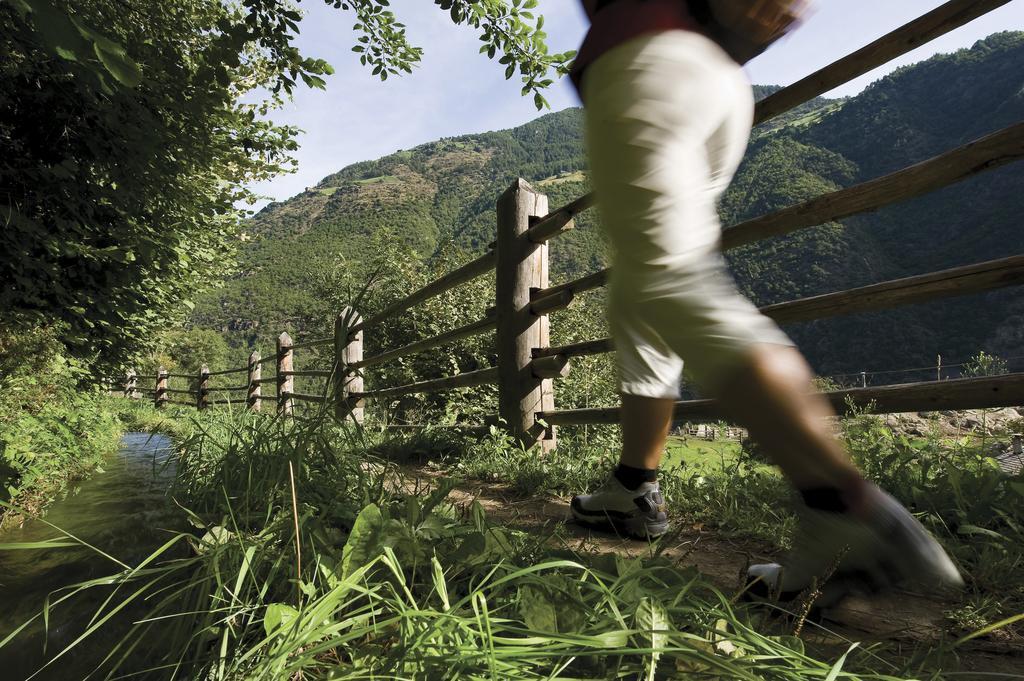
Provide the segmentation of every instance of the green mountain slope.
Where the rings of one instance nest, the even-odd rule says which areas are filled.
[[[426,259],[455,250],[478,254],[494,237],[494,200],[517,175],[547,193],[554,208],[588,191],[580,109],[567,109],[513,129],[444,139],[347,167],[287,201],[269,205],[254,218],[241,252],[239,273],[198,304],[193,322],[225,331],[237,347],[263,343],[285,327],[301,334],[311,315],[321,314],[314,285],[320,270],[340,261],[357,273],[372,256],[383,233]],[[837,101],[819,98],[755,130],[747,155],[720,207],[724,223],[728,224],[899,169],[1024,118],[1024,33],[1000,33],[964,50],[900,69],[851,98]],[[729,260],[740,287],[759,303],[770,303],[1022,252],[1024,242],[1017,218],[1024,210],[1024,167],[1018,164],[880,211],[731,251]],[[887,369],[930,364],[939,352],[948,360],[967,357],[983,347],[1006,355],[1024,354],[1019,321],[1024,315],[1021,293],[1011,290],[893,311],[798,325],[788,329],[821,373]],[[595,210],[578,218],[576,230],[556,240],[551,249],[554,282],[588,273],[607,264]],[[756,87],[758,97],[776,88]]]

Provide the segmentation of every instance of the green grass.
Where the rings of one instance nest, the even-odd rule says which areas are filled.
[[[121,425],[111,412],[108,402],[115,399],[96,393],[85,393],[54,400],[37,410],[27,410],[13,418],[0,418],[0,503],[11,504],[0,508],[0,528],[19,523],[26,517],[41,515],[47,506],[66,492],[74,481],[86,478],[102,465],[105,458],[117,450],[122,433]]]
[[[179,465],[173,497],[186,510],[194,531],[169,535],[166,544],[137,565],[111,565],[112,574],[57,590],[46,607],[48,615],[77,601],[97,603],[86,636],[52,654],[52,665],[60,665],[81,647],[100,646],[109,655],[96,672],[96,677],[230,679],[602,679],[708,678],[789,680],[934,678],[956,666],[954,643],[904,651],[840,640],[814,645],[792,635],[793,621],[773,616],[773,607],[741,605],[693,571],[657,557],[636,560],[574,552],[551,536],[522,532],[490,522],[479,504],[458,507],[448,501],[448,483],[412,488],[392,463],[373,454],[399,450],[404,442],[344,427],[320,418],[284,420],[267,415],[211,410],[175,426]],[[667,495],[688,506],[687,513],[714,516],[723,527],[757,516],[767,525],[783,522],[785,487],[778,475],[736,453],[736,443],[676,442],[674,457],[686,467],[663,478]],[[445,432],[405,439],[406,447],[448,449],[448,466],[461,455],[460,471],[517,477],[524,492],[532,485],[563,487],[588,484],[608,474],[609,457],[573,449],[571,440],[545,460],[516,446],[499,430],[487,437],[462,439]],[[870,473],[889,469],[893,490],[901,494],[900,475],[915,472],[914,485],[944,484],[944,470],[932,468],[924,477],[909,462],[922,452],[884,434],[870,419],[854,422],[847,437]],[[969,599],[951,616],[964,626],[979,629],[1011,615],[1012,600]],[[960,459],[963,504],[977,500],[976,484],[991,485]],[[961,552],[984,553],[991,535],[959,535]],[[985,501],[1007,517],[1006,493],[997,483]],[[1014,546],[1005,527],[980,519],[977,527],[1004,534],[1003,550]],[[0,646],[19,644],[19,636],[0,631]],[[994,570],[1010,567],[989,551]],[[102,637],[107,627],[122,627],[113,639]]]
[[[680,466],[691,467],[712,467],[723,468],[736,462],[739,457],[742,448],[739,442],[734,440],[719,439],[710,441],[695,437],[681,436],[671,436],[668,441],[663,466],[668,469]]]
[[[949,617],[955,633],[962,633],[981,620],[991,624],[1024,611],[1024,477],[1006,477],[985,453],[994,438],[949,438],[936,431],[921,437],[909,437],[888,429],[880,418],[863,414],[843,421],[842,438],[865,474],[904,503],[944,545],[966,577],[969,587],[962,604],[953,606]],[[670,441],[659,481],[672,515],[683,520],[700,522],[717,536],[751,539],[783,551],[789,544],[796,525],[794,493],[776,469],[744,452],[736,441],[673,437]],[[589,490],[605,481],[616,461],[614,442],[595,448],[582,447],[570,437],[562,437],[557,451],[545,457],[511,447],[493,438],[476,441],[448,456],[448,465],[455,474],[506,483],[521,496],[553,492],[564,496]]]
[[[392,184],[399,183],[400,179],[396,176],[392,175],[384,175],[380,176],[355,180],[354,181],[355,184],[363,185],[376,184]]]
[[[409,491],[392,465],[367,453],[381,445],[371,437],[321,420],[289,421],[249,414],[206,413],[193,420],[190,435],[178,435],[179,478],[173,495],[188,511],[194,531],[175,535],[141,564],[113,568],[112,574],[59,590],[45,607],[50,611],[101,592],[87,635],[62,650],[51,650],[51,665],[60,665],[79,647],[102,645],[109,655],[95,672],[98,679],[134,674],[151,679],[643,679],[691,677],[791,681],[829,678],[894,679],[920,678],[921,657],[912,664],[886,661],[878,647],[841,640],[815,647],[790,634],[794,622],[772,616],[772,608],[740,606],[693,571],[656,557],[644,560],[582,554],[552,548],[548,538],[491,524],[478,504],[459,508],[447,502],[447,486]],[[123,610],[132,612],[125,632],[112,641],[101,636]],[[504,445],[497,439],[483,444],[492,453]],[[17,635],[0,639],[0,645],[19,645]]]
[[[537,182],[538,186],[546,186],[571,182],[584,182],[586,179],[586,174],[582,171],[575,171],[573,172],[564,172],[558,175],[548,177]]]

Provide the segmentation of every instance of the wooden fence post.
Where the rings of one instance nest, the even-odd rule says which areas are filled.
[[[277,407],[278,413],[288,416],[292,416],[294,403],[291,397],[294,387],[294,378],[290,373],[293,369],[293,342],[288,332],[282,332],[277,340],[277,364],[276,368],[277,372],[276,382],[277,386]]]
[[[552,379],[538,377],[531,369],[532,350],[549,346],[548,318],[544,315],[536,315],[531,309],[531,291],[548,287],[548,245],[532,243],[524,235],[531,225],[531,218],[548,214],[548,196],[537,193],[524,179],[517,179],[497,200],[497,250],[496,283],[498,381],[499,391],[499,414],[513,434],[527,446],[540,442],[544,452],[555,448],[554,428],[545,429],[536,419],[537,412],[554,410]]]
[[[351,328],[362,322],[362,317],[351,307],[346,306],[336,318],[334,328],[334,365],[332,369],[334,413],[336,419],[362,423],[364,416],[362,401],[352,399],[350,394],[362,392],[364,388],[363,377],[359,370],[351,368],[352,364],[363,361],[363,331],[350,332]]]
[[[248,383],[247,395],[247,408],[252,411],[260,411],[261,407],[261,366],[260,362],[261,358],[259,352],[255,350],[249,355],[247,385]]]
[[[137,388],[137,375],[134,369],[131,369],[126,372],[124,387],[124,397],[131,399],[138,399]]]
[[[210,372],[207,365],[203,364],[200,369],[198,379],[196,395],[196,405],[198,410],[203,410],[208,407],[209,379]]]
[[[161,365],[158,369],[154,395],[154,406],[159,409],[164,408],[168,399],[167,395],[168,379],[167,371]]]

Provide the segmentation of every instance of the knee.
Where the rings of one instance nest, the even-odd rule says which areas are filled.
[[[795,347],[766,343],[751,345],[749,349],[728,372],[723,372],[719,390],[714,391],[726,394],[735,394],[751,382],[771,388],[777,391],[809,393],[813,391],[813,373],[803,356]]]

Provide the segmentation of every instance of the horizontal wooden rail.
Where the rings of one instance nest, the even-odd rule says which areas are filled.
[[[878,414],[891,413],[972,409],[1024,405],[1024,372],[999,376],[935,381],[853,389],[822,393],[839,414],[849,413],[851,402],[854,407]],[[607,408],[564,410],[538,413],[536,417],[551,426],[600,424],[610,424],[619,422],[619,407]],[[690,400],[676,403],[674,418],[675,422],[720,420],[727,417],[715,400]]]
[[[558,310],[564,309],[570,306],[575,297],[575,292],[567,289],[534,298],[534,296],[531,292],[531,298],[530,309],[533,315],[542,316]]]
[[[292,350],[311,348],[321,346],[333,345],[334,341],[333,336],[325,338],[318,338],[293,344],[290,346]]]
[[[527,239],[534,243],[543,243],[557,235],[573,229],[573,219],[576,215],[593,206],[596,200],[593,191],[576,199],[570,203],[537,219],[526,232]]]
[[[759,101],[755,106],[754,125],[760,124],[813,99],[900,56],[1005,4],[1011,0],[952,0],[887,34],[858,50]],[[531,241],[541,243],[562,232],[572,216],[595,204],[594,192],[589,192],[562,209],[554,211],[531,227],[528,234]]]
[[[288,398],[302,401],[318,403],[324,403],[328,400],[323,396],[313,395],[295,392],[287,392],[283,394]]]
[[[238,368],[235,368],[217,371],[213,372],[209,372],[207,375],[211,377],[220,375],[224,375],[236,373],[243,373],[247,372],[248,368],[246,367],[242,367]]]
[[[441,425],[435,424],[390,424],[383,426],[387,430],[412,431],[435,429],[439,429],[461,431],[467,434],[476,434],[485,435],[488,433],[491,426],[485,423],[483,424],[445,424]]]
[[[329,378],[333,376],[333,372],[329,370],[295,370],[291,371],[282,371],[280,375],[288,376],[311,377],[322,377]]]
[[[350,328],[350,334],[375,326],[398,313],[410,308],[419,303],[429,299],[461,284],[471,280],[493,269],[497,261],[497,257],[495,251],[490,251],[430,283],[406,297],[392,304],[379,313]]]
[[[869,181],[820,196],[815,198],[744,222],[724,230],[722,236],[722,248],[726,250],[764,239],[788,234],[800,229],[814,226],[853,215],[871,211],[896,202],[919,196],[978,174],[1024,158],[1024,121],[1010,126],[922,162]]]
[[[276,362],[277,359],[276,354],[272,354],[266,357],[262,357],[259,361],[255,362],[255,364],[262,365],[267,363],[271,363]]]
[[[981,292],[1024,284],[1024,254],[955,268],[883,282],[853,289],[804,298],[761,307],[759,311],[782,324],[799,322],[861,312],[882,310],[904,305]],[[614,350],[610,337],[566,345],[537,349],[532,355],[537,358],[561,355],[572,357],[606,353]]]
[[[358,399],[378,399],[418,393],[424,393],[496,383],[498,379],[498,368],[494,367],[464,373],[453,376],[435,379],[399,386],[363,392],[351,392],[351,397]]]
[[[532,359],[529,366],[530,372],[534,377],[544,379],[553,379],[566,377],[570,372],[571,366],[569,358],[563,355],[554,355],[552,356],[540,357]]]
[[[534,349],[532,355],[535,359],[562,355],[568,358],[591,355],[608,353],[614,350],[611,337],[592,340],[565,345]]]
[[[184,394],[193,395],[197,394],[197,390],[185,390],[166,388],[162,391],[166,393],[179,394]]]
[[[768,238],[787,234],[859,213],[870,211],[901,200],[912,198],[978,174],[1024,158],[1024,123],[1018,123],[940,155],[885,176],[827,194],[738,224],[723,230],[722,249],[727,250]],[[604,269],[566,283],[537,291],[532,298],[532,307],[550,312],[568,305],[573,295],[606,285],[611,268]]]
[[[566,299],[566,293],[570,302],[573,295],[606,286],[611,269],[606,268],[599,271],[565,283],[540,290],[531,295],[531,309],[535,306],[539,309],[546,309],[551,310],[558,309],[557,305]]]
[[[857,288],[762,307],[761,312],[783,324],[824,318],[867,311],[875,311],[905,305],[1024,284],[1024,254],[965,266],[927,274],[903,278]]]
[[[218,405],[242,405],[246,404],[246,400],[244,399],[226,399],[210,400],[206,403],[211,406]]]
[[[1007,4],[1010,0],[952,0],[894,30],[852,53],[761,100],[755,108],[754,123],[758,124],[794,108],[908,52],[1001,6]]]
[[[226,387],[210,387],[206,390],[209,392],[215,392],[222,391],[226,392],[235,391],[244,391],[249,389],[248,383],[243,385]]]
[[[403,356],[431,349],[496,328],[497,322],[496,316],[489,316],[480,320],[424,340],[419,341],[363,359],[350,365],[353,369],[359,369]]]
[[[197,377],[196,375],[172,373],[163,374],[168,378],[178,378],[191,380],[195,380]]]

